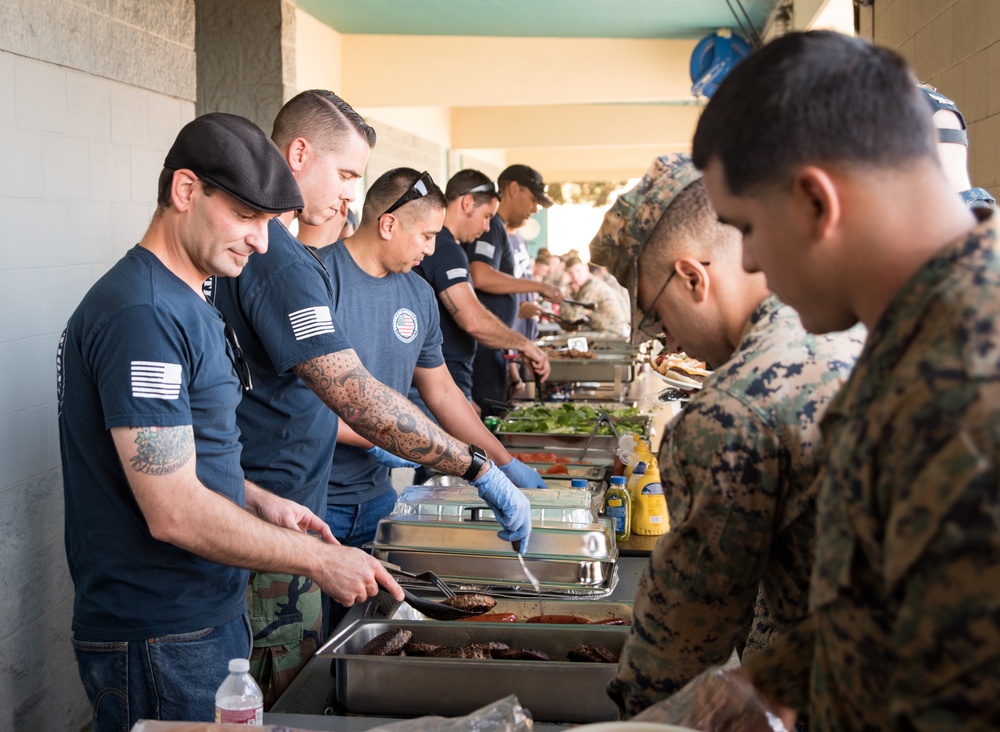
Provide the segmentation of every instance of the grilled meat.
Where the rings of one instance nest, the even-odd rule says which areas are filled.
[[[400,655],[404,648],[410,640],[412,636],[412,631],[404,629],[395,629],[381,634],[366,643],[362,650],[362,654],[367,655],[376,655],[389,656]]]

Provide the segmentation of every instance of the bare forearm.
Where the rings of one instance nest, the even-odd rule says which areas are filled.
[[[473,262],[470,266],[470,274],[476,289],[493,294],[506,294],[539,292],[546,294],[552,287],[543,283],[529,279],[519,278],[499,271],[483,262]]]
[[[476,300],[474,305],[461,306],[446,292],[441,292],[441,300],[458,325],[478,342],[489,348],[523,350],[530,345],[530,341],[523,335],[506,326],[500,319]]]
[[[468,446],[453,438],[437,426],[406,398],[370,375],[352,350],[318,357],[297,365],[293,370],[322,400],[361,436],[389,452],[451,475],[464,475],[471,463]]]
[[[512,456],[481,421],[472,406],[457,387],[450,389],[429,388],[429,384],[418,384],[418,390],[423,400],[443,428],[449,433],[482,447],[498,465],[505,465],[511,460]]]

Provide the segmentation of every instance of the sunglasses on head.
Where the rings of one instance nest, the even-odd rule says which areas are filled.
[[[390,214],[405,204],[423,197],[429,193],[433,184],[433,180],[428,172],[424,171],[415,183],[398,199],[389,208],[384,211],[382,215]]]
[[[497,189],[496,184],[491,181],[471,188],[460,195],[465,195],[477,193],[490,193],[497,194]]]

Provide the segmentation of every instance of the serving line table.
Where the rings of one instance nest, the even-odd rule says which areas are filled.
[[[313,658],[269,712],[264,715],[265,724],[283,725],[308,730],[329,730],[337,732],[362,732],[400,719],[394,718],[338,714],[332,705],[333,689],[329,658]],[[648,550],[636,548],[618,558],[618,583],[611,595],[603,600],[609,602],[633,602],[641,574],[648,561]],[[377,604],[376,599],[351,608],[336,631],[371,613],[368,605]],[[568,729],[574,725],[566,725],[535,722],[535,728],[542,731]]]

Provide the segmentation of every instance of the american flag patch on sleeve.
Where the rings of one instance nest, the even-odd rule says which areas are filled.
[[[474,254],[488,258],[493,258],[495,253],[495,245],[483,240],[479,240],[475,243]]]
[[[468,276],[468,272],[466,268],[456,268],[447,270],[445,274],[448,279],[456,279],[460,278],[464,279]]]
[[[143,361],[131,361],[131,381],[132,397],[137,398],[146,398],[170,400],[174,400],[179,397],[182,375],[180,364]]]
[[[290,313],[289,317],[296,340],[301,340],[328,333],[334,333],[335,331],[329,306],[319,306],[308,308]]]

